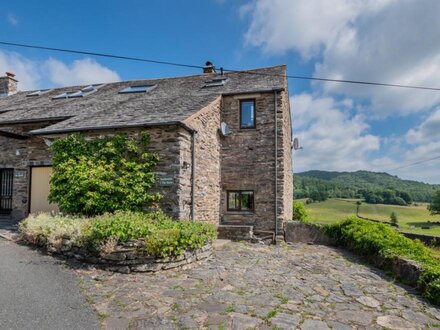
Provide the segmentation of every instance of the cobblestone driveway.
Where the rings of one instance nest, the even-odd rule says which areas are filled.
[[[214,258],[193,270],[177,272],[170,271],[156,274],[136,274],[132,275],[112,274],[102,271],[80,271],[86,291],[101,317],[106,329],[205,329],[329,329],[423,329],[440,327],[440,311],[411,291],[396,284],[379,270],[364,265],[349,253],[325,246],[303,245],[279,247],[240,243],[229,243],[215,250]]]

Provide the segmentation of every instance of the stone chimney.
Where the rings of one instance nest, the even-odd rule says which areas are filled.
[[[209,74],[216,73],[215,67],[214,66],[212,62],[208,61],[205,63],[205,67],[203,69],[203,73],[205,74]]]
[[[14,94],[17,92],[17,85],[18,81],[14,78],[15,76],[16,75],[10,72],[6,72],[6,75],[0,77],[0,97],[2,97]]]

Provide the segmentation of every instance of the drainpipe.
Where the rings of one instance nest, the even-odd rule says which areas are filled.
[[[278,135],[277,110],[277,90],[274,89],[274,121],[275,131],[274,140],[275,148],[274,152],[275,162],[275,211],[274,213],[275,217],[275,241],[278,234],[278,190],[277,192],[278,186]]]
[[[195,155],[195,147],[196,131],[192,131],[191,134],[191,156],[192,160],[191,161],[191,219],[194,223],[195,219],[195,168],[196,170],[195,163],[196,160]]]

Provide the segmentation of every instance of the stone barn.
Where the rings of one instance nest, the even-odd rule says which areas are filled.
[[[283,223],[292,217],[292,141],[291,118],[285,65],[242,71],[217,73],[209,61],[200,75],[108,83],[28,91],[17,91],[18,78],[9,72],[0,79],[0,221],[19,221],[30,213],[56,211],[58,206],[49,204],[48,199],[52,169],[51,140],[79,131],[86,135],[100,136],[122,132],[130,134],[146,131],[151,137],[151,150],[159,153],[160,161],[156,169],[157,178],[154,190],[164,195],[160,207],[165,213],[177,219],[190,219],[215,223],[223,236],[247,236],[252,230],[257,236],[283,232]]]

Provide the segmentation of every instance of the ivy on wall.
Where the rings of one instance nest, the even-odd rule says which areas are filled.
[[[49,202],[58,204],[61,212],[69,214],[77,214],[89,216],[97,215],[118,210],[141,211],[161,198],[159,194],[150,194],[149,190],[155,184],[155,176],[153,169],[159,159],[158,154],[153,154],[148,151],[149,137],[147,133],[141,132],[137,137],[130,137],[124,134],[119,134],[112,136],[86,138],[81,134],[73,134],[57,140],[52,144],[53,156],[53,172],[49,197]]]

